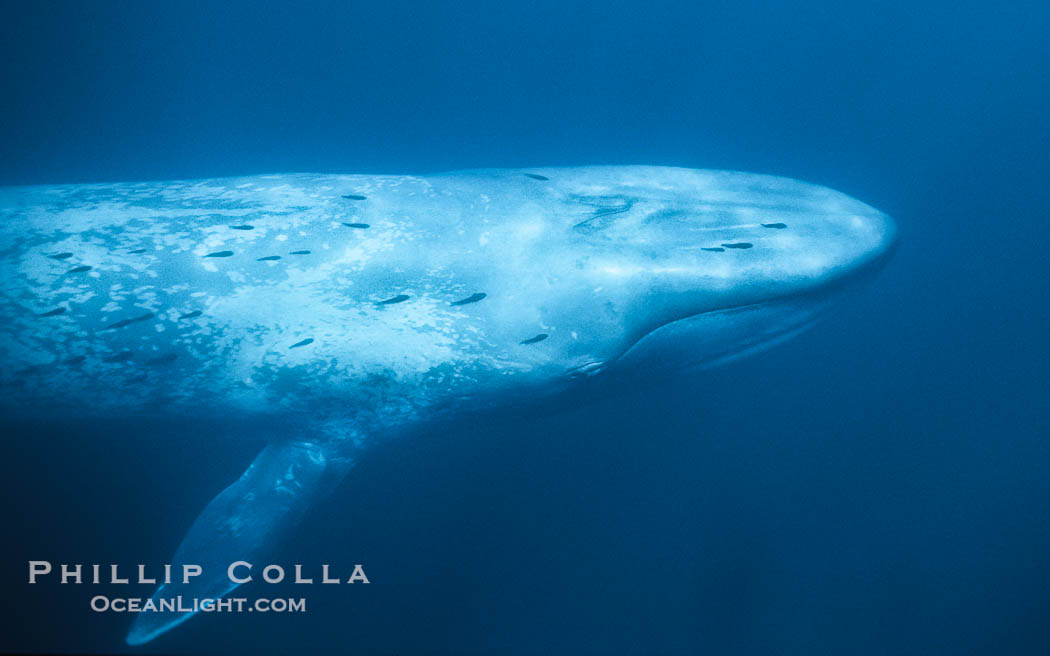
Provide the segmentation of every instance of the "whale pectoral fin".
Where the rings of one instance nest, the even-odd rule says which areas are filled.
[[[185,604],[191,605],[191,599],[220,598],[239,586],[230,580],[227,569],[231,563],[268,557],[284,534],[298,523],[314,500],[333,489],[352,464],[349,458],[334,456],[332,447],[306,442],[284,442],[265,447],[240,478],[217,495],[201,512],[178,548],[172,561],[171,583],[161,585],[151,597],[158,610],[138,614],[126,638],[127,644],[138,645],[148,642],[192,617],[196,611],[161,610],[161,600],[181,596]],[[201,573],[183,583],[183,565],[198,565]]]

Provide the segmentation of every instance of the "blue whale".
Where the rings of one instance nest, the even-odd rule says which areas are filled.
[[[640,166],[461,171],[435,175],[275,175],[205,180],[0,188],[0,403],[6,416],[43,422],[58,417],[219,417],[267,422],[274,436],[248,469],[202,509],[171,562],[201,564],[204,574],[177,592],[188,597],[221,597],[237,586],[226,577],[226,565],[237,560],[260,562],[315,501],[338,484],[369,445],[461,412],[545,398],[605,377],[629,376],[640,368],[676,374],[716,364],[779,343],[813,324],[839,297],[879,268],[893,250],[896,229],[887,215],[836,191],[790,179],[733,172]],[[143,644],[189,618],[191,613],[138,613],[126,641]],[[173,594],[162,584],[153,599]]]

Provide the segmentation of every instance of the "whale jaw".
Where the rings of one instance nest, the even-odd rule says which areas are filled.
[[[852,266],[828,276],[810,289],[802,292],[773,297],[762,301],[708,310],[666,323],[647,333],[627,349],[608,369],[622,375],[644,373],[665,376],[679,375],[724,364],[759,353],[791,339],[816,324],[841,300],[860,291],[889,262],[896,250],[898,242],[892,223],[886,223],[886,237]]]

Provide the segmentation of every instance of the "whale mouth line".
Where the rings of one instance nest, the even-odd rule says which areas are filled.
[[[857,289],[871,281],[893,256],[898,246],[898,241],[895,237],[885,247],[849,269],[821,283],[809,288],[781,294],[777,294],[761,300],[723,306],[702,311],[665,323],[646,334],[650,334],[660,328],[675,322],[692,319],[713,313],[737,310],[758,309],[788,302],[804,301],[818,301]]]
[[[879,272],[893,256],[898,244],[895,238],[887,246],[853,267],[811,288],[775,295],[762,299],[710,308],[661,323],[635,338],[618,354],[603,364],[602,369],[613,367],[632,354],[639,345],[660,333],[666,333],[716,315],[757,313],[779,307],[783,308],[785,312],[806,310],[793,321],[788,321],[781,327],[766,334],[765,339],[742,348],[738,355],[744,355],[781,342],[797,334],[813,324],[824,314],[831,302],[861,288]],[[736,355],[727,353],[709,362],[706,366],[712,366],[735,359]]]
[[[786,295],[747,303],[733,304],[712,308],[664,322],[642,334],[625,347],[619,354],[607,362],[605,366],[610,366],[619,362],[641,343],[656,334],[675,326],[683,326],[690,322],[702,319],[702,318],[730,312],[746,312],[750,310],[760,310],[780,304],[786,304],[788,299],[803,298],[803,294],[797,295]]]

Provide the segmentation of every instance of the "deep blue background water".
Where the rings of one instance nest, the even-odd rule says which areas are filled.
[[[201,617],[141,650],[162,653],[459,652],[815,654],[1050,653],[1050,436],[1047,425],[1050,213],[1050,6],[1038,2],[670,3],[650,2],[343,3],[5,3],[0,29],[0,184],[161,179],[291,171],[410,173],[473,167],[640,163],[738,169],[792,176],[843,190],[897,217],[903,240],[895,259],[870,289],[807,334],[762,356],[684,380],[645,387],[542,413],[486,415],[378,449],[305,524],[285,555],[290,562],[365,562],[372,586],[309,591],[308,615]],[[0,649],[121,651],[128,618],[87,612],[90,587],[28,587],[24,561],[164,562],[199,508],[249,462],[260,444],[232,425],[130,426],[6,427],[0,462],[4,523]]]

